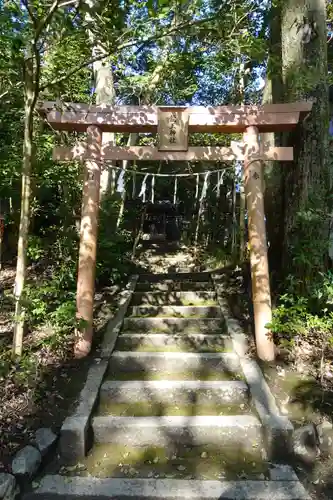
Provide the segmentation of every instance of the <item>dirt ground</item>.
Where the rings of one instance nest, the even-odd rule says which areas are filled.
[[[69,336],[63,344],[55,349],[38,341],[52,335],[52,331],[47,326],[28,333],[25,338],[25,344],[32,354],[26,364],[18,365],[5,366],[6,361],[0,359],[0,472],[10,472],[11,459],[17,450],[33,439],[34,433],[39,427],[51,427],[54,432],[58,432],[64,420],[75,404],[79,393],[84,384],[89,366],[92,358],[98,356],[98,344],[109,319],[117,309],[118,293],[122,286],[101,289],[95,296],[95,345],[90,356],[82,360],[73,360],[72,355],[73,339]],[[0,346],[3,351],[10,348],[13,331],[13,305],[9,293],[12,289],[14,280],[15,270],[10,267],[0,272]]]
[[[282,414],[289,418],[295,429],[313,423],[320,430],[321,425],[332,426],[333,406],[333,382],[332,353],[327,351],[324,359],[319,339],[299,338],[294,347],[289,350],[280,350],[277,359],[274,364],[260,364],[266,380],[274,396]],[[317,449],[312,459],[307,461],[292,459],[292,463],[301,481],[314,500],[326,500],[333,499],[333,431],[326,431],[327,435],[321,450]],[[230,269],[226,276],[225,288],[230,308],[242,324],[249,337],[251,355],[255,357],[255,344],[253,336],[253,327],[251,311],[251,299],[248,281],[240,269],[236,271]]]

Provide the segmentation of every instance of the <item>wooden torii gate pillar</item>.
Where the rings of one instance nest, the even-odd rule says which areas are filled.
[[[60,161],[82,160],[85,164],[85,175],[83,191],[77,295],[77,315],[78,325],[76,330],[75,357],[83,357],[89,353],[92,341],[94,292],[101,164],[106,160],[113,160],[226,161],[240,160],[244,162],[245,186],[248,213],[252,294],[254,309],[255,335],[258,355],[262,360],[271,361],[276,357],[273,340],[266,326],[272,318],[262,182],[262,161],[272,160],[289,161],[293,160],[293,148],[267,147],[260,143],[260,133],[292,130],[312,108],[312,102],[291,103],[278,105],[248,106],[193,107],[187,108],[171,107],[129,106],[89,105],[66,103],[60,110],[55,102],[41,102],[38,110],[56,130],[87,132],[86,142],[76,144],[73,148],[55,148],[54,159]],[[243,133],[243,148],[199,147],[188,147],[188,136],[190,132],[231,133]],[[102,132],[148,133],[159,133],[159,147],[116,147],[112,144],[102,144]]]

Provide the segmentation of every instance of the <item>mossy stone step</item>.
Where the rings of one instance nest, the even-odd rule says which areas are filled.
[[[118,338],[116,343],[115,350],[124,351],[157,352],[229,352],[233,350],[232,340],[229,336],[218,334],[186,334],[150,333],[122,333]]]
[[[100,392],[100,401],[102,404],[115,403],[122,403],[145,402],[161,405],[165,404],[169,405],[171,404],[184,405],[196,403],[198,405],[239,405],[248,403],[249,399],[249,392],[247,384],[242,381],[214,381],[192,380],[135,380],[131,381],[107,380],[102,384]]]
[[[135,290],[136,292],[151,291],[161,291],[165,292],[184,291],[199,291],[197,290],[206,291],[214,291],[214,287],[212,281],[200,282],[184,281],[178,282],[165,280],[160,282],[153,283],[149,282],[138,282]]]
[[[204,403],[196,402],[192,402],[182,405],[178,402],[171,402],[167,403],[158,401],[134,401],[131,403],[119,403],[111,401],[105,401],[101,400],[97,409],[96,416],[116,416],[133,417],[146,417],[155,416],[159,417],[166,416],[198,416],[213,415],[217,416],[226,415],[251,415],[251,408],[249,404],[243,403],[239,405],[229,405],[218,402],[208,402]]]
[[[257,447],[262,447],[263,443],[262,428],[261,423],[256,416],[248,415],[241,415],[237,414],[231,416],[227,415],[217,416],[212,415],[196,416],[159,416],[137,417],[115,416],[95,416],[92,420],[92,426],[95,443],[105,443],[126,444],[130,446],[163,446],[168,447],[171,441],[186,445],[209,445],[214,444],[227,447],[233,447],[237,450],[243,450],[247,452]]]
[[[200,446],[214,443],[221,446],[232,447],[248,451],[263,445],[263,440],[261,423],[258,418],[251,415],[219,415],[189,416],[179,415],[175,416],[123,417],[95,416],[92,420],[92,426],[95,443],[110,443],[121,444],[125,443],[130,446],[168,446],[171,439],[181,444]]]
[[[244,380],[244,374],[240,371],[235,373],[228,371],[217,371],[208,367],[201,367],[197,369],[180,371],[181,370],[162,370],[146,369],[143,367],[135,371],[119,370],[118,367],[113,365],[108,371],[106,376],[106,380],[131,381],[177,381],[181,380],[188,381],[234,381],[240,381]]]
[[[130,318],[125,318],[123,324],[122,332],[127,332],[131,331],[134,333],[144,332],[155,333],[182,333],[186,334],[191,333],[222,333],[226,331],[225,322],[223,318],[160,318],[147,318],[134,317]]]
[[[202,306],[211,306],[218,305],[215,292],[209,291],[196,291],[198,292],[190,291],[171,291],[169,292],[154,291],[150,292],[135,292],[132,297],[131,306],[140,305],[151,305],[155,306],[162,305],[160,306],[167,305]]]
[[[164,281],[182,282],[186,281],[199,282],[205,282],[211,280],[211,272],[170,272],[168,273],[160,273],[152,274],[154,273],[143,274],[139,275],[139,282],[150,282],[152,283]]]
[[[146,317],[183,318],[189,318],[193,317],[198,318],[217,318],[222,316],[221,310],[219,306],[155,306],[146,305],[142,306],[135,306],[131,307],[129,311],[129,315],[133,317]]]
[[[260,447],[254,448],[249,452],[244,453],[237,449],[211,445],[207,446],[187,446],[171,442],[169,448],[157,447],[134,447],[123,445],[98,444],[93,447],[85,459],[81,460],[78,467],[61,468],[59,472],[67,476],[76,475],[84,476],[88,475],[103,478],[127,477],[146,478],[164,478],[220,480],[255,479],[262,480],[268,477],[269,470],[267,462],[263,459]]]
[[[66,477],[59,475],[46,475],[42,479],[35,490],[24,495],[23,500],[55,500],[59,497],[63,500],[79,500],[85,498],[92,500],[121,500],[133,499],[138,500],[246,500],[310,500],[310,497],[301,483],[297,480],[276,480],[272,481],[256,480],[202,480],[165,478],[161,479],[152,477],[147,478],[127,477],[103,478],[90,476],[86,477]]]
[[[115,351],[111,357],[110,364],[114,370],[121,372],[142,372],[171,371],[169,372],[189,371],[206,372],[204,371],[226,372],[234,375],[241,372],[240,364],[238,356],[233,353],[211,353],[167,352],[143,352],[121,351]]]

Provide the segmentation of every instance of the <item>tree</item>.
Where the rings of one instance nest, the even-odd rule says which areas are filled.
[[[16,59],[21,62],[23,68],[22,79],[17,81],[17,86],[22,86],[24,103],[24,137],[23,142],[21,204],[17,254],[16,276],[14,289],[15,301],[15,321],[13,345],[13,354],[20,356],[22,352],[22,347],[24,328],[24,302],[23,294],[26,276],[27,260],[27,253],[30,218],[31,186],[31,177],[34,161],[34,149],[33,145],[34,133],[34,115],[38,98],[42,90],[64,79],[64,75],[47,83],[43,80],[43,64],[46,60],[48,51],[52,49],[54,44],[63,43],[68,34],[68,28],[72,31],[73,23],[77,16],[78,12],[72,5],[76,2],[55,0],[49,6],[45,6],[43,2],[34,2],[25,0],[23,10],[14,2],[9,1],[4,10],[10,20],[15,23],[20,22],[21,28],[18,36],[19,50]],[[3,92],[3,96],[11,92],[11,86]],[[57,22],[57,29],[50,27],[54,20]],[[75,73],[73,69],[67,73],[68,77]]]
[[[312,1],[286,0],[281,7],[282,73],[284,96],[286,102],[308,99],[314,99],[312,112],[303,122],[297,131],[285,138],[286,143],[294,146],[294,163],[283,170],[284,220],[284,274],[293,273],[296,290],[307,293],[320,273],[326,269],[329,228],[330,189],[332,176],[329,170],[328,155],[328,114],[329,110],[328,95],[326,10],[326,0]]]

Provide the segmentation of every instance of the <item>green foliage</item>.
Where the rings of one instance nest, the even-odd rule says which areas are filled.
[[[207,269],[220,269],[226,266],[231,263],[232,259],[230,252],[226,248],[219,246],[211,245],[202,254],[200,259],[204,264]]]
[[[132,273],[133,269],[133,264],[131,261],[131,254],[133,243],[132,233],[128,230],[120,228],[116,231],[116,227],[120,205],[120,198],[118,193],[106,195],[103,200],[101,209],[98,241],[97,254],[97,258],[96,279],[99,284],[113,284],[124,279]]]
[[[289,293],[285,294],[280,297],[278,306],[274,309],[272,322],[270,325],[271,330],[275,335],[278,342],[283,345],[293,346],[296,339],[300,336],[306,336],[313,341],[333,345],[333,273],[320,274],[320,279],[312,287],[310,296],[305,297]]]
[[[53,275],[40,281],[41,282],[27,285],[25,289],[25,304],[30,328],[33,328],[42,323],[47,323],[56,329],[60,329],[64,332],[69,331],[75,326],[75,309],[76,261],[74,260],[52,268]]]
[[[38,362],[35,355],[30,351],[26,351],[23,356],[14,360],[12,359],[10,350],[0,354],[0,380],[10,376],[15,385],[18,390],[23,390],[36,385],[38,368]]]
[[[297,293],[309,297],[313,293],[313,289],[317,282],[321,285],[322,281],[321,272],[323,268],[323,256],[327,255],[328,247],[328,223],[329,221],[327,212],[317,208],[315,201],[310,203],[307,207],[301,210],[296,213],[293,221],[293,230],[289,242],[288,254],[291,258],[288,266],[291,272],[287,281],[289,281],[289,290],[293,293]],[[327,231],[322,230],[327,225]]]

